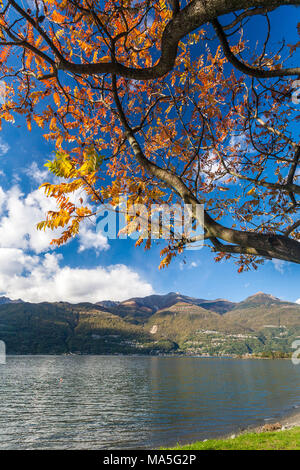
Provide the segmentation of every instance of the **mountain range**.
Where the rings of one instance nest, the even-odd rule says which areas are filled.
[[[153,295],[133,298],[120,302],[105,300],[95,304],[89,303],[72,304],[65,302],[44,302],[35,304],[0,296],[0,339],[6,342],[8,354],[50,354],[73,353],[96,354],[130,354],[134,353],[149,354],[165,353],[203,355],[249,354],[266,355],[276,352],[291,354],[291,343],[300,336],[300,304],[283,301],[271,295],[259,292],[238,303],[223,299],[208,300],[186,296],[179,293],[172,292],[165,295]]]
[[[24,302],[20,299],[15,300],[11,300],[10,298],[3,296],[1,296],[0,299],[0,305],[12,303],[22,303]]]

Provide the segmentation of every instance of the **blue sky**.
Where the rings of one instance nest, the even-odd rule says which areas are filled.
[[[189,295],[207,299],[222,298],[238,301],[258,291],[262,291],[290,301],[300,300],[300,265],[276,261],[268,261],[256,271],[237,273],[237,267],[233,261],[215,263],[213,254],[206,248],[187,252],[182,256],[178,256],[168,269],[158,270],[160,245],[154,247],[149,251],[144,251],[143,247],[135,248],[133,240],[107,240],[101,234],[97,234],[93,223],[88,223],[83,229],[80,236],[64,246],[57,249],[50,248],[49,243],[54,234],[35,231],[35,224],[44,218],[45,211],[54,204],[45,198],[42,191],[38,189],[40,183],[49,179],[43,166],[51,156],[54,146],[43,138],[41,129],[34,125],[31,133],[20,120],[13,124],[5,123],[0,134],[0,294],[33,302],[47,300],[53,301],[66,300],[71,302],[86,301],[98,301],[106,299],[122,300],[129,297],[176,291]],[[284,9],[285,13],[275,13],[274,18],[275,32],[281,34],[278,40],[282,39],[281,26],[290,22],[289,31],[296,31],[297,16],[294,10]],[[290,33],[287,43],[295,37],[294,33]],[[252,30],[252,40],[257,32]]]

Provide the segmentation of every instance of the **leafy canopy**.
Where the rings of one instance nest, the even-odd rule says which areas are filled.
[[[45,221],[38,224],[39,229],[63,227],[63,235],[51,242],[60,245],[78,233],[82,220],[97,212],[97,203],[118,204],[120,196],[126,194],[132,203],[156,204],[180,202],[205,205],[204,227],[206,243],[217,253],[216,259],[236,257],[241,271],[257,264],[266,258],[276,258],[300,263],[298,208],[300,189],[298,182],[300,146],[295,135],[296,124],[299,120],[298,108],[291,99],[294,93],[292,80],[300,74],[300,69],[291,66],[300,43],[278,47],[270,46],[272,10],[281,4],[299,4],[299,1],[241,1],[237,10],[235,1],[210,0],[207,4],[201,1],[75,0],[38,0],[24,1],[5,0],[1,2],[0,27],[0,47],[1,75],[6,84],[6,97],[0,113],[1,119],[13,123],[15,112],[25,117],[29,132],[35,124],[44,129],[46,139],[55,142],[56,152],[54,159],[45,166],[59,179],[56,184],[44,183],[45,194],[57,200],[57,210],[49,212]],[[248,21],[256,22],[259,14],[265,18],[265,37],[253,52],[246,38]],[[162,251],[162,268],[187,245],[198,241],[186,238],[182,240],[169,239]],[[71,194],[83,190],[87,196],[74,203]],[[145,245],[148,249],[152,243],[149,238]]]

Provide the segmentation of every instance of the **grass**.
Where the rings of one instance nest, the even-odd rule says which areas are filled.
[[[207,440],[206,442],[201,441],[186,445],[178,445],[171,449],[178,450],[300,450],[300,427],[295,427],[289,430],[269,432],[255,433],[247,433],[239,435],[236,438]]]

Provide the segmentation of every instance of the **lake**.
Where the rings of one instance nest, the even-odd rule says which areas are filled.
[[[300,365],[293,365],[290,360],[250,360],[186,357],[97,356],[7,356],[7,365],[0,365],[0,449],[144,449],[189,442],[223,435],[276,418],[300,406]]]

